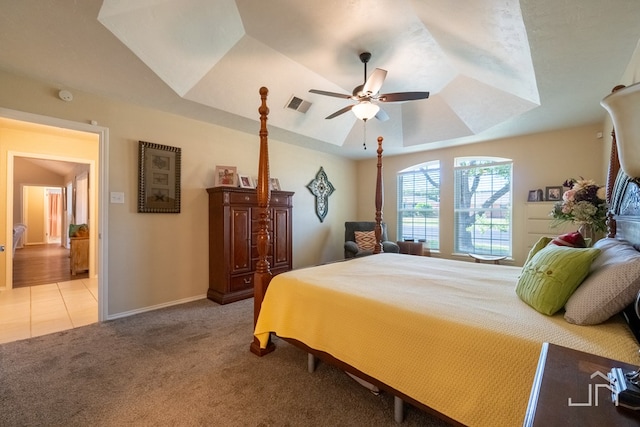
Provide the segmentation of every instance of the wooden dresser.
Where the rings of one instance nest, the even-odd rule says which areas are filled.
[[[89,271],[89,245],[90,241],[89,237],[70,237],[70,265],[71,275],[76,275],[78,271]]]
[[[253,296],[254,276],[258,257],[257,248],[257,238],[259,214],[256,190],[230,187],[216,187],[207,189],[209,197],[209,285],[207,297],[217,303],[224,304]],[[293,192],[279,191],[272,191],[270,203],[270,245],[268,255],[271,271],[275,275],[292,269],[292,208]]]

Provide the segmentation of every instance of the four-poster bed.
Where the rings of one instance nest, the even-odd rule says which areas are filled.
[[[255,333],[250,351],[261,356],[274,350],[273,334],[393,395],[396,399],[396,419],[401,420],[403,400],[455,424],[472,425],[515,425],[523,421],[542,343],[549,342],[633,364],[637,362],[638,343],[627,323],[620,315],[594,326],[571,325],[560,312],[550,316],[542,315],[518,298],[514,290],[522,269],[517,267],[482,264],[380,252],[379,242],[374,256],[296,270],[272,278],[267,260],[269,176],[266,123],[267,119],[266,88],[262,88],[258,200],[265,213],[260,234],[262,245],[255,281],[254,315]],[[619,174],[615,185],[610,181],[612,223],[617,223],[618,238],[635,239],[639,235],[640,192],[635,184],[623,174]],[[382,138],[378,138],[378,157],[376,187],[376,232],[378,243],[382,216]],[[611,174],[616,177],[618,165],[612,161]],[[309,368],[313,369],[314,359],[310,357]]]

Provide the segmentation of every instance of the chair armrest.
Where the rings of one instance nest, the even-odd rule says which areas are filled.
[[[400,249],[398,245],[394,242],[390,241],[383,241],[382,244],[383,252],[394,253],[399,253]]]
[[[354,241],[346,241],[344,244],[345,258],[356,257],[354,256],[358,253],[359,249],[357,245]]]
[[[360,250],[359,249],[356,243],[352,241],[346,241],[344,245],[344,249],[350,252],[356,253]]]

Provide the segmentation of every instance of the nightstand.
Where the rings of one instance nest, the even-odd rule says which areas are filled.
[[[548,343],[543,343],[537,370],[535,376],[524,422],[524,427],[533,426],[547,427],[554,426],[640,426],[640,413],[621,407],[614,406],[610,390],[604,386],[609,384],[605,376],[614,366],[633,371],[636,366]]]

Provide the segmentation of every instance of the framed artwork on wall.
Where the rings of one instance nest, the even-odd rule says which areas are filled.
[[[139,141],[139,173],[138,196],[138,213],[180,213],[180,204],[181,154],[181,148],[162,145],[143,141]]]

